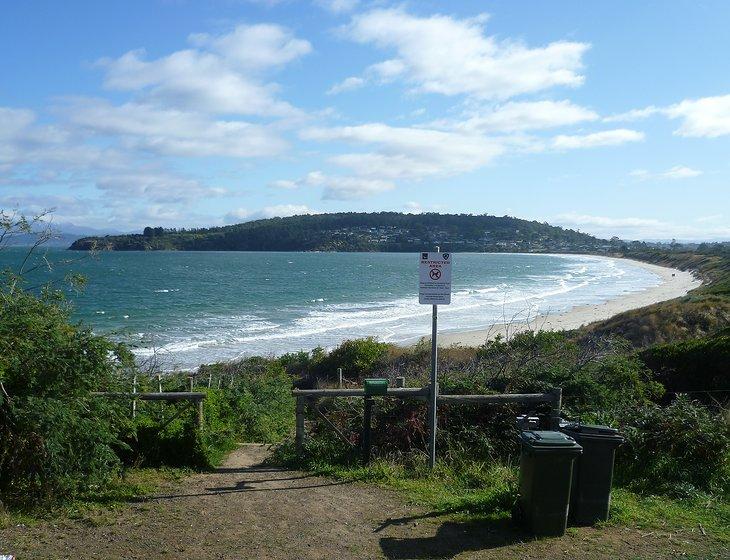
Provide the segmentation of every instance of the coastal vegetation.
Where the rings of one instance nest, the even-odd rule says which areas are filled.
[[[439,467],[434,473],[426,469],[425,403],[379,400],[373,417],[373,464],[363,468],[358,453],[363,403],[321,400],[319,408],[329,422],[314,414],[308,418],[310,436],[303,456],[295,456],[291,435],[295,416],[291,388],[334,385],[337,368],[342,368],[347,386],[359,386],[365,377],[405,377],[410,387],[426,384],[430,353],[425,343],[407,349],[369,339],[349,341],[329,351],[321,348],[274,357],[258,357],[203,366],[192,376],[195,389],[206,393],[203,428],[197,428],[194,411],[183,406],[139,401],[133,414],[131,400],[104,399],[93,392],[130,390],[136,377],[138,390],[182,391],[190,387],[191,372],[166,373],[158,381],[156,370],[140,368],[127,349],[70,320],[70,308],[55,286],[30,287],[17,273],[7,270],[0,288],[0,505],[8,511],[38,512],[54,505],[125,500],[151,488],[149,473],[174,473],[170,468],[210,469],[241,441],[277,443],[272,462],[350,480],[363,480],[396,488],[440,515],[466,516],[471,519],[506,519],[515,497],[517,474],[516,414],[527,412],[511,406],[469,407],[450,405],[441,416],[438,435]],[[649,526],[662,522],[700,524],[720,539],[730,541],[730,444],[728,360],[730,341],[726,314],[728,267],[726,248],[721,246],[627,254],[631,257],[693,269],[706,280],[702,288],[684,297],[572,332],[529,332],[489,341],[477,348],[450,347],[440,353],[441,391],[448,393],[537,392],[562,387],[565,418],[616,426],[627,439],[618,453],[614,507],[611,522]],[[688,319],[697,303],[716,311],[709,320]],[[692,327],[664,325],[663,306]]]
[[[133,234],[83,238],[74,242],[70,248],[76,250],[88,250],[94,248],[114,250],[265,251],[364,251],[417,252],[438,244],[444,251],[539,252],[588,252],[611,249],[611,243],[577,231],[506,216],[500,217],[485,215],[424,213],[420,214],[407,214],[392,212],[364,213],[346,212],[264,219],[220,227],[193,229],[171,229],[147,227],[142,234]]]

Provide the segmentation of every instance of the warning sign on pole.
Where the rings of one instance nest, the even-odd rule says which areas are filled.
[[[430,252],[422,252],[421,256],[419,270],[419,304],[442,305],[446,305],[450,304],[451,294],[451,270],[452,258],[450,253]]]

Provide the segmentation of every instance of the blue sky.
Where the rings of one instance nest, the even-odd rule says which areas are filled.
[[[333,0],[275,2],[152,0],[135,2],[3,2],[0,13],[0,207],[32,213],[54,207],[56,223],[130,232],[148,225],[172,227],[207,226],[307,212],[396,210],[506,214],[563,225],[603,236],[645,239],[730,239],[730,33],[730,3],[724,1],[530,2],[499,1],[404,2]]]

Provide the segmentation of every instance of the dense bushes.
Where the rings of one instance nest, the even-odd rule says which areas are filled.
[[[617,474],[620,481],[633,489],[652,494],[667,493],[681,497],[703,491],[730,495],[730,426],[698,403],[686,397],[681,397],[665,407],[652,404],[636,407],[624,407],[597,417],[619,428],[626,439],[626,443],[619,449],[617,463]]]
[[[114,389],[118,384],[117,364],[113,357],[113,346],[104,339],[93,335],[89,329],[69,323],[67,310],[56,293],[49,292],[37,297],[19,291],[1,290],[0,295],[0,441],[0,500],[6,504],[25,505],[71,498],[114,477],[121,465],[117,452],[123,447],[120,436],[129,433],[130,426],[118,403],[92,397],[89,393],[94,390]]]
[[[646,350],[640,354],[641,359],[654,373],[656,379],[671,393],[697,392],[696,397],[708,401],[714,400],[726,403],[730,397],[730,330],[726,330],[713,337],[700,338],[673,344],[657,345]]]
[[[221,387],[195,388],[206,393],[203,403],[204,424],[201,431],[196,429],[195,413],[191,408],[172,421],[175,409],[168,404],[153,402],[139,403],[134,435],[128,440],[130,451],[125,457],[128,463],[149,466],[165,465],[209,468],[219,463],[224,454],[240,442],[275,443],[288,435],[294,423],[294,401],[291,393],[292,379],[277,361],[260,358],[250,358],[235,362],[212,364],[200,368],[198,379],[210,376],[221,382]],[[164,382],[165,390],[186,390],[188,374],[166,374]],[[144,379],[142,386],[150,385],[150,379]]]
[[[278,358],[277,362],[284,366],[289,373],[299,378],[301,385],[311,386],[321,380],[326,381],[335,379],[338,368],[342,368],[346,377],[351,381],[359,382],[362,378],[384,369],[389,352],[394,348],[390,344],[379,342],[371,337],[362,339],[346,340],[329,352],[321,348],[317,348],[311,352],[288,353]]]
[[[618,480],[641,492],[680,494],[703,492],[728,493],[728,456],[730,452],[730,429],[719,416],[700,404],[682,398],[665,407],[660,406],[664,393],[664,376],[654,369],[659,355],[680,367],[689,367],[696,352],[705,352],[699,364],[709,371],[726,372],[725,348],[716,340],[709,345],[687,343],[676,348],[657,348],[652,362],[646,354],[638,355],[626,343],[614,338],[574,339],[568,333],[530,332],[489,342],[479,349],[451,348],[440,352],[441,390],[446,393],[541,392],[557,386],[563,389],[564,415],[570,419],[603,422],[620,428],[628,440],[617,461]],[[515,417],[519,412],[548,412],[540,407],[527,411],[511,406],[444,406],[440,408],[437,446],[442,461],[463,463],[465,457],[474,462],[515,464],[517,457]],[[372,433],[373,457],[419,468],[425,460],[427,444],[426,409],[423,402],[378,399],[375,406]],[[356,465],[362,420],[362,402],[323,399],[318,406],[349,441],[349,445],[313,414],[304,464],[321,469],[323,465]],[[430,353],[418,345],[411,349],[388,348],[386,355],[361,372],[361,376],[389,376],[407,373],[409,386],[426,383]],[[284,447],[281,457],[291,460]]]

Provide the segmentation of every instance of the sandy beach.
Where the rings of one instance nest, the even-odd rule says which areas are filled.
[[[495,324],[485,328],[439,333],[439,346],[447,347],[453,345],[478,346],[500,334],[506,337],[527,330],[571,330],[598,321],[606,319],[623,312],[679,297],[699,286],[701,282],[692,273],[633,260],[629,260],[633,264],[659,275],[662,281],[660,285],[614,299],[601,304],[577,306],[566,312],[549,315],[538,315],[528,321],[514,322],[510,324]]]

